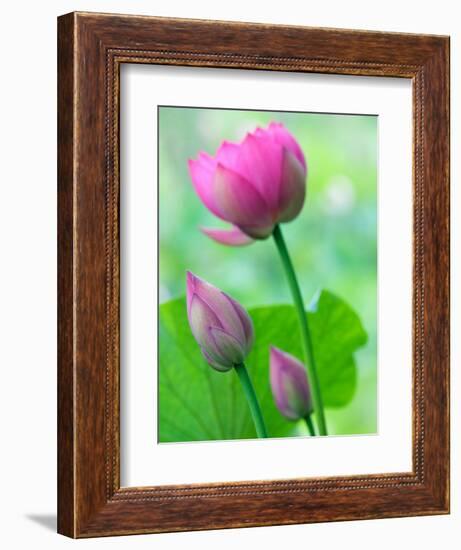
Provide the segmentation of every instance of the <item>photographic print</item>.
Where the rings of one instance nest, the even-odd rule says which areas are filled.
[[[77,538],[443,514],[450,512],[449,346],[450,342],[449,243],[449,74],[450,42],[447,36],[75,12],[59,17],[58,28],[58,532]]]
[[[266,111],[158,106],[158,215],[159,225],[158,394],[158,443],[374,434],[377,430],[377,115]]]

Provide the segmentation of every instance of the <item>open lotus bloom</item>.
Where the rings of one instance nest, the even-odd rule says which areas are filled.
[[[193,334],[207,362],[216,370],[224,372],[229,370],[233,367],[242,363],[251,349],[254,339],[254,332],[252,320],[246,311],[241,305],[219,289],[188,272],[187,277],[187,310],[189,323]]]
[[[234,224],[230,230],[214,229],[204,229],[205,233],[214,240],[226,245],[239,246],[251,243],[255,239],[266,239],[272,232],[276,224],[291,221],[300,213],[305,199],[307,168],[303,153],[298,143],[282,124],[273,122],[265,129],[257,128],[253,133],[248,133],[241,143],[223,142],[214,157],[200,151],[197,160],[189,160],[189,171],[197,194],[208,209],[219,218]]]
[[[284,416],[291,420],[298,420],[305,417],[310,414],[313,410],[311,394],[305,367],[300,361],[291,355],[273,346],[270,351],[270,383],[274,399],[277,407]]]

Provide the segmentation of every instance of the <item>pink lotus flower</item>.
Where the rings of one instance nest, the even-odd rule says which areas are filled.
[[[282,414],[289,419],[294,420],[298,420],[307,416],[313,411],[312,398],[305,367],[300,361],[291,355],[273,346],[270,351],[270,383],[275,402],[277,407]]]
[[[305,197],[307,168],[303,153],[298,143],[282,124],[273,122],[265,129],[257,128],[253,133],[249,133],[241,143],[223,142],[214,157],[200,151],[197,160],[189,160],[189,169],[193,184],[198,195],[207,208],[216,216],[233,224],[233,228],[229,230],[203,229],[207,235],[220,243],[235,246],[249,244],[254,239],[265,239],[271,234],[276,224],[291,221],[301,212]]]
[[[252,320],[244,308],[237,302],[220,290],[189,272],[187,272],[187,310],[189,323],[193,334],[207,362],[216,370],[224,372],[242,363],[250,351],[254,340],[254,333]]]

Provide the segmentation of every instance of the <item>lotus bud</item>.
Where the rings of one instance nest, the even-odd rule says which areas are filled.
[[[194,337],[201,349],[203,356],[210,365],[217,370],[224,372],[242,363],[250,351],[254,340],[254,332],[252,320],[246,311],[241,305],[219,289],[206,282],[188,271],[187,276],[187,311],[189,323]]]
[[[275,347],[271,347],[270,354],[270,383],[275,403],[280,412],[287,418],[291,420],[298,420],[305,417],[310,414],[313,410],[311,394],[305,367],[300,361],[291,355]]]
[[[189,171],[196,192],[203,203],[218,218],[230,222],[233,226],[230,230],[204,229],[205,233],[212,239],[225,245],[240,246],[251,243],[255,239],[264,239],[271,235],[276,224],[291,221],[299,214],[303,206],[306,192],[307,165],[301,148],[295,139],[282,124],[273,122],[265,129],[257,128],[254,132],[248,133],[241,143],[223,142],[214,157],[200,151],[197,159],[189,161]]]

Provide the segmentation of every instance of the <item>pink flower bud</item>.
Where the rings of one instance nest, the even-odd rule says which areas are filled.
[[[238,303],[220,290],[187,271],[187,310],[189,323],[193,334],[207,362],[216,370],[224,372],[243,362],[251,349],[254,338],[253,323],[245,309]]]
[[[277,407],[282,414],[289,419],[297,420],[305,417],[313,411],[311,394],[305,367],[299,360],[275,347],[271,347],[270,354],[270,383],[274,399]]]
[[[205,230],[206,234],[218,242],[232,246],[247,244],[253,239],[265,239],[273,232],[275,224],[292,221],[300,212],[305,199],[307,168],[303,153],[298,143],[282,124],[273,122],[265,129],[257,128],[253,133],[249,133],[241,143],[223,142],[214,157],[201,151],[196,160],[189,160],[189,170],[197,194],[208,209],[216,216],[233,224],[233,228],[228,232],[224,230]]]

